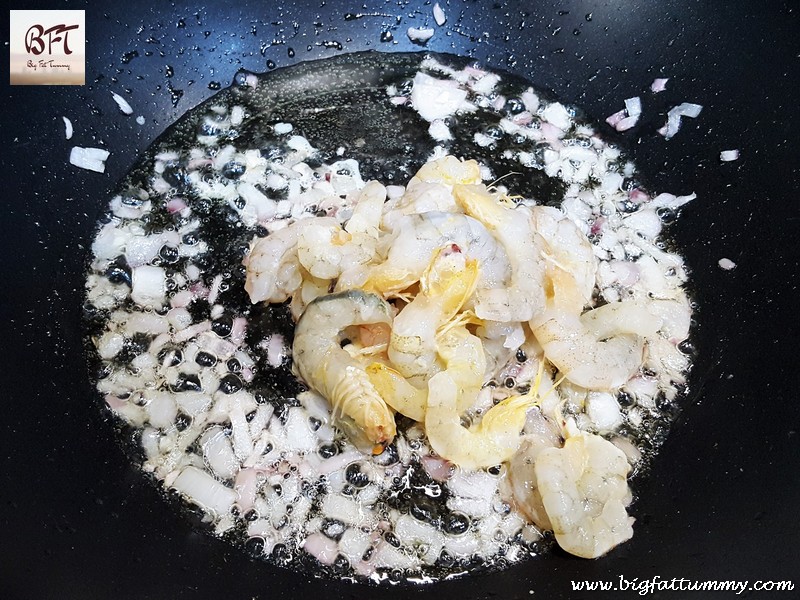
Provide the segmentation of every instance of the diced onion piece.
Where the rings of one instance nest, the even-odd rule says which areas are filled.
[[[625,100],[625,104],[626,108],[615,113],[606,118],[606,122],[618,131],[626,131],[636,125],[642,112],[641,101],[639,97],[633,97]]]
[[[625,100],[625,104],[628,115],[632,117],[640,115],[642,111],[641,101],[639,97],[633,97]]]
[[[431,137],[436,141],[446,141],[452,139],[452,135],[446,123],[441,119],[436,119],[431,124],[428,130]]]
[[[166,274],[163,268],[150,265],[143,265],[132,269],[132,287],[131,298],[138,304],[145,307],[161,306],[165,300],[166,288]]]
[[[70,163],[77,167],[101,173],[105,172],[105,162],[110,154],[108,151],[98,148],[84,148],[76,146],[72,148],[69,159]]]
[[[704,107],[700,105],[691,103],[682,103],[668,111],[667,124],[657,131],[667,139],[669,139],[677,133],[680,127],[681,117],[697,118]]]
[[[407,31],[407,35],[412,42],[417,43],[424,44],[434,35],[435,31],[433,28],[424,28],[409,27]]]
[[[639,119],[639,115],[633,115],[625,118],[621,120],[615,125],[615,129],[621,132],[630,129],[635,126]]]
[[[606,122],[611,126],[616,128],[617,124],[625,118],[626,111],[623,109],[613,114],[606,118]]]
[[[737,265],[731,260],[727,258],[723,258],[718,261],[719,267],[725,270],[730,270],[734,269]]]
[[[670,78],[655,78],[650,87],[650,88],[653,93],[658,93],[664,91],[666,88],[666,84]]]
[[[411,97],[414,107],[423,119],[431,122],[437,119],[443,119],[455,113],[467,99],[467,91],[458,87],[450,81],[435,78],[419,71],[414,77]]]
[[[294,407],[287,410],[286,425],[286,434],[290,447],[299,452],[304,453],[313,451],[316,446],[317,442],[316,438],[310,428],[308,417],[304,410],[299,408]]]
[[[118,106],[121,112],[127,115],[133,114],[133,110],[129,103],[121,96],[119,94],[112,92],[112,96],[114,100]]]
[[[672,109],[670,112],[674,112],[680,116],[684,116],[692,118],[696,118],[701,113],[702,109],[702,105],[691,103],[683,103]]]
[[[306,538],[302,544],[302,548],[317,559],[321,563],[327,565],[333,564],[338,554],[338,546],[336,542],[320,533],[313,533]]]
[[[720,160],[724,162],[733,161],[739,159],[739,150],[736,149],[732,150],[728,150],[720,152]]]
[[[440,26],[444,25],[447,19],[445,14],[439,3],[435,3],[433,9],[433,13],[434,19],[437,25]]]
[[[193,466],[186,466],[173,482],[172,487],[195,503],[208,510],[214,511],[218,516],[227,515],[237,498],[237,493],[214,479],[211,475]]]
[[[572,123],[572,121],[568,111],[562,104],[555,102],[547,106],[542,113],[543,119],[555,126],[564,131],[568,130]]]
[[[619,405],[615,397],[611,394],[607,392],[601,392],[593,391],[588,394],[586,411],[593,424],[597,427],[599,431],[614,431],[622,422],[622,418]]]
[[[73,132],[73,126],[70,120],[66,116],[62,116],[65,126],[65,138],[68,140],[72,138]]]

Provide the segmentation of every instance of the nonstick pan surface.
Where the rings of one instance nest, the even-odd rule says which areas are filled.
[[[417,51],[405,34],[407,27],[433,24],[432,5],[424,2],[304,2],[289,6],[245,0],[237,3],[139,3],[118,7],[96,3],[33,3],[25,8],[85,8],[87,31],[87,85],[82,87],[11,87],[3,74],[3,217],[0,339],[4,341],[0,487],[0,594],[5,598],[290,598],[299,594],[321,597],[566,598],[598,596],[572,592],[571,580],[669,579],[800,582],[797,557],[800,529],[794,508],[800,504],[797,342],[799,170],[795,87],[800,78],[795,3],[605,2],[440,2],[449,19],[424,49],[460,54],[525,77],[599,120],[623,107],[623,99],[640,94],[646,103],[642,125],[622,138],[652,188],[697,195],[670,232],[693,270],[691,293],[698,306],[693,340],[697,354],[689,397],[649,473],[636,481],[635,537],[603,559],[588,562],[558,553],[497,573],[447,582],[426,588],[376,588],[319,580],[252,560],[240,551],[195,529],[129,462],[110,423],[103,418],[85,367],[80,319],[86,254],[100,209],[137,157],[175,118],[229,83],[241,67],[256,72],[355,50]],[[655,133],[668,108],[685,100],[704,105],[703,113],[668,142]],[[71,145],[104,145],[112,152],[104,176],[76,169],[67,164]],[[109,92],[124,94],[136,111],[130,118],[120,114]],[[646,91],[654,77],[670,77],[667,91],[654,97]],[[71,118],[77,131],[71,141],[64,140],[62,114]],[[721,164],[719,151],[740,148],[740,160]],[[716,261],[726,256],[738,265],[733,271],[720,270]],[[684,597],[680,592],[662,591],[652,597]],[[782,595],[751,592],[748,597]]]

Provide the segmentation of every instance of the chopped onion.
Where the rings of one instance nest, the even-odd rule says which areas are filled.
[[[414,77],[411,97],[414,107],[422,118],[430,122],[450,116],[458,110],[467,99],[467,91],[460,88],[451,81],[432,77],[419,71]]]
[[[207,473],[193,466],[187,466],[178,476],[171,486],[194,502],[204,508],[214,511],[218,515],[227,515],[237,498],[236,492],[220,483]]]
[[[65,126],[65,136],[67,140],[71,139],[73,134],[73,127],[71,121],[67,117],[63,116],[62,116]]]
[[[435,3],[433,9],[433,13],[434,19],[437,25],[440,26],[444,25],[447,19],[445,14],[439,3]]]
[[[140,115],[141,116],[137,116],[136,119],[137,124],[142,125],[146,124],[145,123],[145,119],[144,116]]]
[[[132,114],[133,110],[129,103],[121,96],[116,93],[112,92],[112,96],[114,100],[118,106],[121,112],[127,115]]]
[[[720,152],[720,160],[724,162],[733,161],[739,159],[739,150],[736,149],[732,150],[728,150]]]
[[[166,288],[166,273],[163,268],[150,265],[143,265],[132,269],[132,290],[131,297],[138,305],[146,307],[161,306],[165,300]]]
[[[423,456],[421,461],[425,470],[432,479],[436,481],[443,482],[450,478],[453,471],[453,465],[447,460],[434,456]]]
[[[254,506],[258,489],[258,472],[252,468],[246,468],[240,470],[236,475],[234,487],[238,497],[237,504],[242,515]]]
[[[84,148],[76,146],[72,148],[69,159],[70,163],[77,167],[101,173],[105,172],[105,163],[110,153],[106,150],[98,148]]]
[[[333,564],[338,554],[338,546],[336,542],[320,533],[313,533],[306,538],[302,546],[304,550],[313,556],[321,563],[327,565]]]
[[[664,91],[666,88],[666,84],[670,78],[655,78],[650,87],[650,88],[653,93],[658,93]]]
[[[625,104],[628,115],[632,117],[635,116],[639,116],[642,112],[641,101],[639,97],[633,97],[625,100]]]
[[[453,139],[453,137],[446,123],[441,119],[436,119],[431,124],[428,130],[431,137],[436,141],[447,141]]]
[[[222,427],[218,426],[214,426],[206,431],[199,440],[205,460],[217,476],[223,479],[228,479],[234,477],[239,469],[240,463],[235,454],[229,438],[225,433]]]
[[[641,101],[639,97],[633,97],[625,100],[625,104],[626,108],[615,113],[606,118],[606,122],[618,131],[626,131],[636,125],[642,112]]]
[[[146,406],[146,410],[149,416],[150,424],[155,427],[165,429],[173,425],[177,412],[177,407],[173,395],[168,392],[157,392],[153,391],[146,394],[149,400]]]
[[[625,118],[626,111],[623,109],[606,118],[606,122],[611,126],[616,128],[617,124]]]
[[[435,31],[433,28],[422,28],[408,27],[407,34],[410,40],[415,43],[424,44],[434,35]]]
[[[614,126],[617,131],[625,131],[635,126],[639,119],[639,115],[627,117],[621,120]]]
[[[324,498],[321,505],[321,510],[324,515],[329,518],[338,520],[344,523],[355,525],[362,525],[365,520],[369,517],[362,509],[359,503],[349,498],[339,494],[331,493]]]
[[[271,335],[267,346],[267,360],[271,367],[279,367],[282,363],[285,355],[284,338],[281,334],[276,334]]]
[[[725,270],[730,270],[734,269],[737,265],[731,260],[727,258],[723,258],[718,261],[718,265]]]
[[[696,118],[704,108],[700,105],[691,103],[683,103],[667,111],[668,115],[667,123],[657,131],[667,139],[671,139],[679,130],[682,117]]]
[[[306,412],[302,408],[295,407],[287,409],[286,424],[286,435],[287,441],[290,447],[299,452],[310,452],[315,449],[317,442],[316,437],[310,428],[308,416]]]
[[[182,198],[178,197],[172,197],[166,204],[166,208],[169,213],[172,214],[180,212],[187,207],[186,201]]]
[[[615,397],[611,394],[607,392],[599,392],[593,391],[588,393],[586,411],[590,419],[599,431],[612,431],[618,427],[622,422],[622,418],[619,405]]]
[[[572,121],[568,111],[563,105],[557,102],[554,102],[547,106],[542,113],[542,118],[563,131],[568,130],[572,123]]]

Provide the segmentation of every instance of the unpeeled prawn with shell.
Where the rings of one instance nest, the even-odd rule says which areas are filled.
[[[318,297],[308,305],[297,323],[293,347],[294,367],[298,375],[312,388],[328,400],[334,414],[346,428],[347,419],[355,425],[356,431],[350,431],[352,439],[357,440],[361,431],[370,445],[384,445],[392,441],[396,433],[395,421],[393,413],[371,383],[362,363],[340,346],[346,329],[353,326],[383,324],[389,327],[393,317],[391,307],[379,296],[358,289]]]

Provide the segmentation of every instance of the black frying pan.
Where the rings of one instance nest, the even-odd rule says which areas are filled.
[[[289,598],[301,594],[321,597],[398,598],[413,595],[473,598],[595,597],[571,592],[571,580],[650,579],[800,581],[796,555],[800,534],[795,508],[800,502],[796,343],[798,172],[795,86],[799,80],[796,4],[660,2],[442,2],[449,20],[427,45],[430,50],[457,53],[524,76],[599,120],[622,107],[623,98],[643,93],[655,76],[670,76],[668,90],[654,99],[644,93],[646,120],[623,139],[653,188],[698,194],[671,233],[693,270],[693,296],[698,305],[694,338],[697,356],[690,397],[647,476],[636,481],[636,536],[605,558],[589,562],[557,553],[501,572],[420,589],[376,588],[322,581],[253,561],[239,550],[196,530],[129,463],[109,422],[103,420],[83,362],[80,319],[85,255],[96,219],[113,188],[151,141],[184,111],[211,95],[216,83],[226,86],[239,68],[260,71],[350,50],[418,51],[405,36],[406,27],[432,23],[431,5],[421,2],[303,2],[281,8],[250,0],[235,3],[125,5],[32,2],[27,8],[87,8],[87,85],[83,87],[10,87],[4,82],[2,171],[5,181],[0,337],[5,343],[2,429],[0,591],[4,598]],[[654,133],[666,108],[684,100],[704,104],[704,112],[668,143]],[[70,146],[106,144],[112,152],[105,175],[80,171],[66,164]],[[147,121],[142,127],[118,113],[109,91],[121,92]],[[77,131],[72,141],[64,141],[61,114],[71,117]],[[741,148],[740,161],[720,164],[719,150]],[[716,265],[725,256],[739,265],[728,273]],[[654,597],[684,597],[666,590]],[[391,31],[395,42],[380,42]]]

